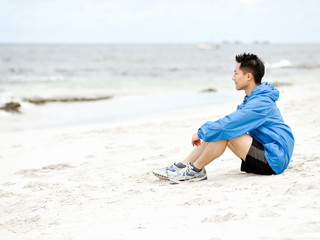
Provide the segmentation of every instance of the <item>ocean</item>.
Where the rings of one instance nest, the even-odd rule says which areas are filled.
[[[212,104],[236,100],[232,78],[235,62],[234,58],[236,54],[247,52],[258,54],[265,63],[267,70],[263,81],[272,82],[279,82],[285,84],[310,84],[317,83],[320,70],[320,45],[312,44],[303,45],[291,44],[221,44],[205,50],[199,49],[196,44],[99,44],[24,44],[0,44],[0,106],[12,101],[21,103],[21,115],[0,111],[0,131],[18,131],[42,127],[125,120],[146,114],[208,104]],[[93,103],[77,103],[76,107],[67,103],[48,103],[43,106],[28,103],[25,99],[97,98],[99,97],[109,97],[111,99]],[[59,118],[60,115],[66,115],[75,107],[78,112],[67,118]],[[49,114],[42,109],[55,105],[54,112]],[[38,115],[30,122],[24,123],[30,113]],[[202,92],[209,88],[217,90],[214,92]],[[41,114],[51,116],[49,119]]]

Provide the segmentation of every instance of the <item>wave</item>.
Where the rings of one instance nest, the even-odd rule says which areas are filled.
[[[298,65],[294,65],[286,67],[284,68],[288,68],[301,69],[318,69],[320,68],[320,64],[300,64]]]
[[[287,68],[292,69],[316,69],[320,68],[320,64],[318,63],[308,63],[294,64],[290,62],[290,61],[286,59],[283,59],[278,62],[272,63],[266,63],[266,68],[271,69],[283,69]]]
[[[283,59],[278,62],[272,63],[267,63],[265,64],[267,68],[272,69],[286,68],[292,66],[292,64],[289,60]]]
[[[31,84],[40,83],[50,83],[63,82],[64,79],[60,76],[39,76],[41,77],[35,76],[22,75],[20,76],[13,76],[15,77],[10,76],[8,77],[4,76],[0,76],[0,83],[9,84],[24,84],[33,83]]]

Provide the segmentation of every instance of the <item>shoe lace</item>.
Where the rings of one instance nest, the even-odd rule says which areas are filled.
[[[185,180],[191,172],[192,170],[192,166],[189,164],[188,164],[185,170],[185,171],[182,172],[182,176]]]

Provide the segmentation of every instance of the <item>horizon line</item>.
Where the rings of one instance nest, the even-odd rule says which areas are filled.
[[[183,42],[167,41],[162,41],[158,42],[152,41],[147,42],[139,41],[121,41],[117,42],[113,41],[94,41],[90,42],[72,41],[63,41],[65,42],[59,41],[0,41],[1,46],[2,45],[58,45],[197,45],[201,44],[218,45],[278,45],[282,44],[291,45],[304,45],[302,44],[311,45],[315,45],[320,44],[320,42],[308,42],[310,41],[303,42],[272,42],[267,40],[263,41],[255,40],[251,42],[231,41],[224,40],[219,42],[213,41]]]

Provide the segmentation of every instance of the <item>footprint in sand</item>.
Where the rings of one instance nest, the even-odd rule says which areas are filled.
[[[49,165],[42,168],[42,169],[47,170],[62,170],[67,168],[71,168],[73,167],[68,164],[51,164],[53,165]]]

